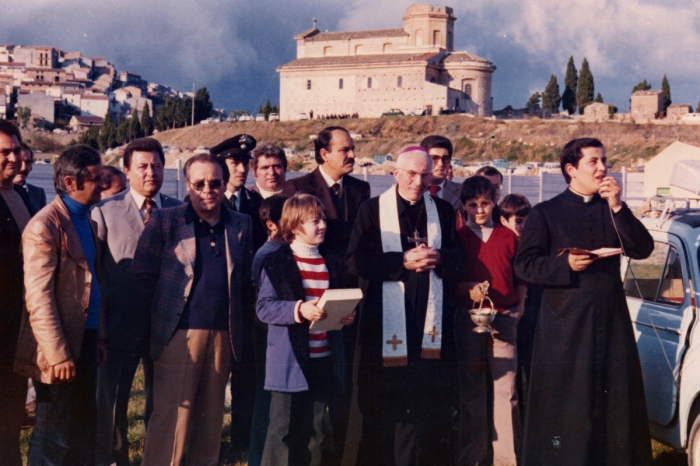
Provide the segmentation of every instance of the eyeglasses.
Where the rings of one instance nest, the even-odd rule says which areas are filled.
[[[429,172],[425,173],[421,173],[408,170],[404,169],[400,167],[396,167],[400,170],[405,171],[408,176],[408,177],[412,179],[418,176],[419,177],[423,180],[429,180],[432,174]]]
[[[215,179],[210,181],[202,181],[190,182],[188,181],[195,191],[200,192],[204,190],[205,186],[209,186],[210,190],[215,191],[220,190],[223,185],[223,180]]]
[[[440,160],[445,164],[446,164],[450,163],[451,159],[451,156],[447,155],[443,156],[431,156],[431,159],[435,162],[439,161]]]

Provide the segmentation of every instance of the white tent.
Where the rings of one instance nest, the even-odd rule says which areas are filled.
[[[694,161],[700,161],[700,147],[695,146],[676,141],[646,163],[644,169],[644,196],[647,197],[659,195],[669,195],[673,197],[684,197],[697,198],[700,190],[700,180],[697,188],[692,190],[684,189],[680,186],[690,187],[686,183],[678,181],[671,183],[671,178],[674,171],[674,167],[677,162]]]

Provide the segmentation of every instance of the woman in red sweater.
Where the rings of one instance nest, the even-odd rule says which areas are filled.
[[[489,443],[493,446],[493,465],[517,465],[521,436],[516,385],[517,362],[516,339],[518,321],[523,312],[527,285],[514,275],[513,264],[519,240],[511,230],[492,221],[495,188],[486,177],[476,176],[466,179],[461,188],[460,197],[467,221],[457,229],[467,255],[468,266],[465,270],[464,281],[458,289],[460,304],[455,320],[455,338],[457,347],[461,421],[459,465],[486,464],[489,453]],[[488,295],[497,310],[490,334],[476,333],[469,312],[487,297],[481,289],[484,282],[489,282]]]

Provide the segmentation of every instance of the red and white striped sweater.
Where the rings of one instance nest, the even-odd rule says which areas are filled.
[[[329,273],[324,260],[318,251],[317,246],[306,244],[294,240],[290,245],[296,262],[301,274],[306,301],[321,297],[326,289],[329,287]],[[309,339],[310,357],[315,359],[332,355],[331,354],[326,332],[324,331],[309,331]]]

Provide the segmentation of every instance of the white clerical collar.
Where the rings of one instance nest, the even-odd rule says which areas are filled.
[[[274,192],[265,190],[262,188],[260,186],[257,182],[256,186],[260,195],[265,199],[277,194],[281,194],[283,190],[281,190]]]
[[[338,183],[342,189],[343,183],[343,179],[342,175],[338,181],[333,180],[324,170],[323,165],[319,165],[319,169],[322,176],[326,182],[329,188],[333,186],[334,184]]]
[[[130,188],[130,193],[136,204],[140,211],[144,206],[145,197],[137,192],[132,188]],[[158,192],[152,199],[155,201],[157,208],[161,209],[162,207],[161,198]]]
[[[594,195],[584,195],[574,190],[573,188],[569,187],[569,189],[570,191],[583,199],[584,203],[588,203],[593,199]]]
[[[396,187],[396,189],[398,194],[401,198],[407,202],[412,206],[419,202],[420,200],[419,198],[419,201],[412,201],[408,199],[402,194],[398,188],[398,184]],[[421,198],[422,200],[422,197]]]

